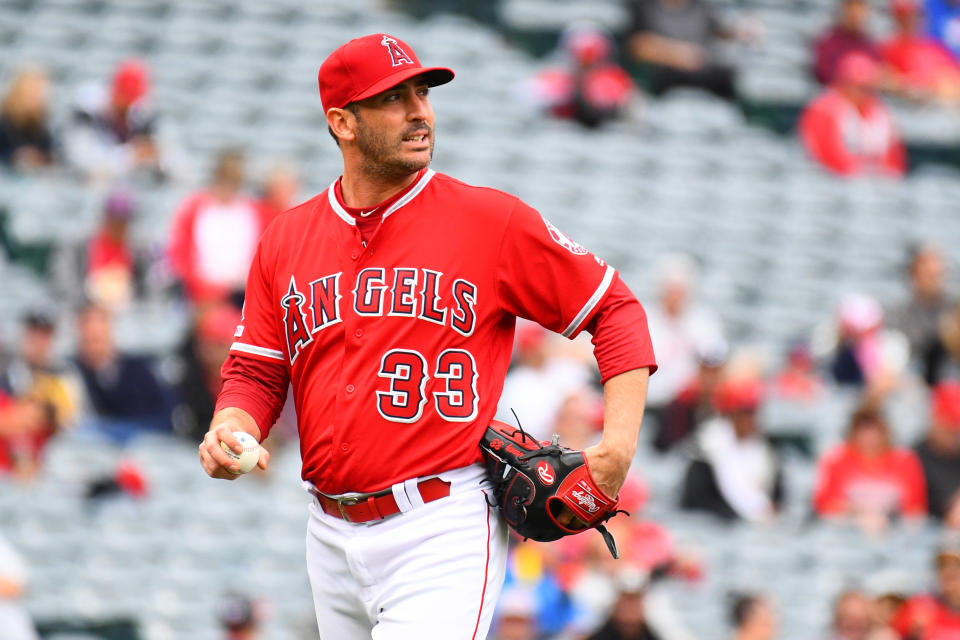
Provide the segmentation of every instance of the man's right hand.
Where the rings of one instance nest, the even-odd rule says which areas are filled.
[[[240,476],[238,463],[228,456],[221,446],[221,441],[237,453],[242,453],[243,447],[233,435],[233,431],[244,431],[251,434],[259,443],[260,437],[260,430],[251,416],[244,411],[234,408],[228,408],[217,412],[213,419],[209,430],[205,435],[199,447],[199,454],[202,466],[208,475],[214,478],[229,480],[234,480]],[[257,466],[265,470],[269,462],[269,452],[261,446],[261,453]]]

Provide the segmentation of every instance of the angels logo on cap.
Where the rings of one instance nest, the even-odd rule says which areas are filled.
[[[413,60],[406,53],[399,45],[397,40],[387,35],[384,35],[381,44],[386,47],[390,55],[393,68],[404,64],[414,64]]]
[[[446,83],[453,79],[454,71],[444,67],[423,67],[413,49],[404,41],[389,34],[377,33],[353,39],[333,51],[322,64],[318,73],[318,85],[324,111],[334,108],[344,108],[350,103],[366,99],[416,77],[432,87]]]

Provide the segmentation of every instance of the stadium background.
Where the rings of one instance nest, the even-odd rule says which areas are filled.
[[[809,74],[810,42],[833,19],[831,0],[726,0],[713,2],[726,16],[748,12],[763,23],[767,35],[758,46],[736,50],[741,103],[733,104],[688,90],[645,101],[638,118],[591,130],[537,113],[521,98],[521,82],[537,73],[565,25],[588,17],[620,35],[627,16],[619,0],[505,0],[501,2],[333,1],[0,0],[0,86],[26,63],[45,66],[53,81],[52,122],[66,121],[72,97],[84,84],[106,82],[119,62],[133,55],[147,62],[152,78],[151,100],[176,129],[190,167],[181,183],[137,183],[134,240],[140,247],[163,248],[172,213],[185,195],[206,181],[214,154],[228,145],[246,150],[252,173],[279,158],[297,168],[304,198],[323,189],[340,170],[340,156],[327,134],[316,90],[316,69],[325,56],[347,37],[383,30],[408,40],[423,61],[454,67],[457,79],[432,93],[439,133],[434,168],[466,181],[512,191],[546,214],[567,234],[617,266],[643,303],[656,299],[655,262],[667,252],[687,252],[700,262],[699,297],[721,314],[731,346],[752,348],[772,370],[781,365],[789,345],[829,320],[843,295],[860,291],[886,303],[906,296],[904,268],[908,245],[930,239],[945,249],[954,275],[960,228],[960,181],[953,163],[960,138],[957,113],[893,103],[912,156],[911,170],[904,181],[870,178],[847,181],[830,176],[810,161],[789,126],[799,107],[818,92]],[[105,622],[131,619],[147,639],[218,637],[216,606],[225,590],[239,589],[265,604],[264,638],[309,638],[313,609],[302,561],[306,496],[299,486],[296,447],[278,449],[270,476],[226,484],[207,480],[196,460],[196,445],[173,436],[144,436],[119,449],[63,435],[50,442],[39,477],[30,484],[0,479],[0,530],[30,564],[30,583],[23,603],[38,623],[64,621],[124,631]],[[678,546],[696,550],[703,560],[703,577],[668,585],[684,621],[698,639],[727,636],[727,593],[740,589],[768,594],[776,605],[782,638],[814,638],[828,627],[832,600],[842,588],[884,573],[910,592],[930,586],[938,524],[897,524],[878,537],[809,520],[816,455],[840,439],[856,396],[834,389],[816,406],[766,405],[762,417],[768,430],[802,446],[783,449],[788,499],[783,515],[764,526],[726,525],[676,509],[676,497],[685,465],[683,454],[658,455],[643,441],[635,465],[650,491],[643,515],[667,527]],[[0,253],[0,344],[15,351],[23,312],[41,305],[58,316],[57,351],[66,357],[76,343],[71,317],[76,291],[65,291],[29,250],[11,256],[10,244],[43,253],[90,237],[99,222],[106,185],[90,185],[64,172],[27,176],[0,172],[0,202],[8,251]],[[155,291],[117,317],[117,341],[128,350],[161,358],[175,347],[190,323],[190,308],[167,291]],[[120,459],[133,459],[150,482],[149,496],[90,508],[83,491],[93,479],[111,473]],[[911,444],[927,425],[927,397],[909,389],[890,398],[887,406],[897,442]],[[885,6],[877,2],[877,31],[887,29]]]

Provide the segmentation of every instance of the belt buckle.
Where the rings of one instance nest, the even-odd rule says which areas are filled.
[[[344,510],[344,506],[352,506],[360,503],[361,499],[354,496],[349,496],[347,497],[340,497],[336,498],[338,508],[342,518],[347,522],[353,522],[347,515]]]

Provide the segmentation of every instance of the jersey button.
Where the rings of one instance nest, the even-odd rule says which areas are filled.
[[[345,452],[349,451],[350,447],[351,446],[347,443],[342,443],[340,447],[340,449],[344,452]]]
[[[355,386],[351,384],[347,384],[349,385],[346,385],[345,389],[347,393],[353,393],[355,390]]]
[[[354,333],[355,337],[360,338],[363,336],[363,330],[358,328]]]
[[[357,260],[359,257],[359,252],[354,251],[351,255],[351,257],[353,260]]]

